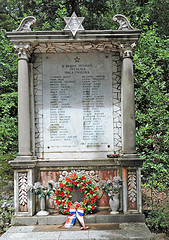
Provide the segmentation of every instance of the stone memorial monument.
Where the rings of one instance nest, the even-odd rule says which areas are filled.
[[[75,13],[70,17],[65,18],[66,25],[64,31],[32,31],[32,26],[37,20],[33,17],[29,16],[23,19],[18,29],[7,33],[7,37],[9,38],[18,54],[18,136],[19,150],[17,158],[10,162],[14,169],[14,188],[15,216],[33,216],[35,212],[35,197],[33,193],[26,190],[28,185],[32,185],[39,180],[44,186],[51,180],[57,182],[63,171],[79,170],[94,171],[99,180],[108,180],[118,175],[122,177],[121,208],[122,215],[136,213],[135,220],[141,212],[141,184],[140,169],[143,159],[139,158],[136,152],[135,115],[133,70],[133,52],[140,35],[140,31],[132,27],[126,17],[119,14],[114,16],[113,22],[119,26],[118,30],[84,30],[82,23],[85,18],[77,17]],[[100,200],[98,205],[100,209],[107,206],[108,202],[104,195]],[[52,212],[52,207],[49,203],[48,207]]]

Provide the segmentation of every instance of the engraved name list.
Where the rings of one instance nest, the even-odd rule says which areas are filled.
[[[43,101],[44,107],[43,109],[44,123],[45,152],[70,151],[109,151],[113,144],[112,115],[112,78],[111,55],[101,54],[70,54],[49,54],[44,57],[44,73],[43,80],[44,90],[43,94],[44,98]]]

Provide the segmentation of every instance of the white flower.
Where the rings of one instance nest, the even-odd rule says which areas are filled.
[[[118,183],[120,180],[121,182],[121,180],[120,176],[115,176],[113,179],[113,180],[114,183]]]
[[[34,185],[30,185],[28,184],[25,189],[27,192],[32,190],[33,186]]]
[[[68,172],[67,171],[63,171],[62,174],[63,176],[67,176],[68,174]]]
[[[61,174],[59,177],[59,182],[62,182],[64,178]]]
[[[109,185],[113,184],[112,183],[112,180],[108,180],[107,183]]]
[[[95,172],[92,170],[91,172],[90,170],[90,175],[93,176],[94,176]]]
[[[35,182],[33,186],[33,190],[34,188],[35,190],[41,186],[41,182]]]

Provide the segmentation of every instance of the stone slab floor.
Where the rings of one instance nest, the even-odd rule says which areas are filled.
[[[5,233],[0,237],[0,240],[57,240],[112,240],[110,239],[118,240],[125,239],[130,240],[128,239],[137,240],[147,240],[154,239],[152,235],[144,223],[123,223],[119,224],[88,224],[89,230],[80,230],[80,227],[77,225],[73,226],[73,228],[69,229],[62,229],[60,225],[45,225],[23,226],[13,226]]]

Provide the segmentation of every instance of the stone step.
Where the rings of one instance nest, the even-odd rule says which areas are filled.
[[[84,216],[84,219],[85,223],[101,223],[121,223],[140,222],[145,222],[145,218],[144,214],[120,214],[116,215],[106,214],[91,214],[93,215],[88,215]],[[17,226],[22,225],[26,226],[33,225],[53,225],[64,224],[66,220],[67,216],[58,214],[60,215],[37,216],[29,217],[19,217],[14,216],[12,219],[12,225]]]
[[[4,234],[0,238],[0,240],[42,240],[46,239],[53,240],[106,240],[144,240],[153,240],[154,238],[145,224],[146,223],[122,223],[118,224],[89,224],[89,229],[81,231],[80,228],[77,224],[70,229],[62,229],[60,225],[45,225],[41,226],[37,225],[33,226],[13,226]]]

